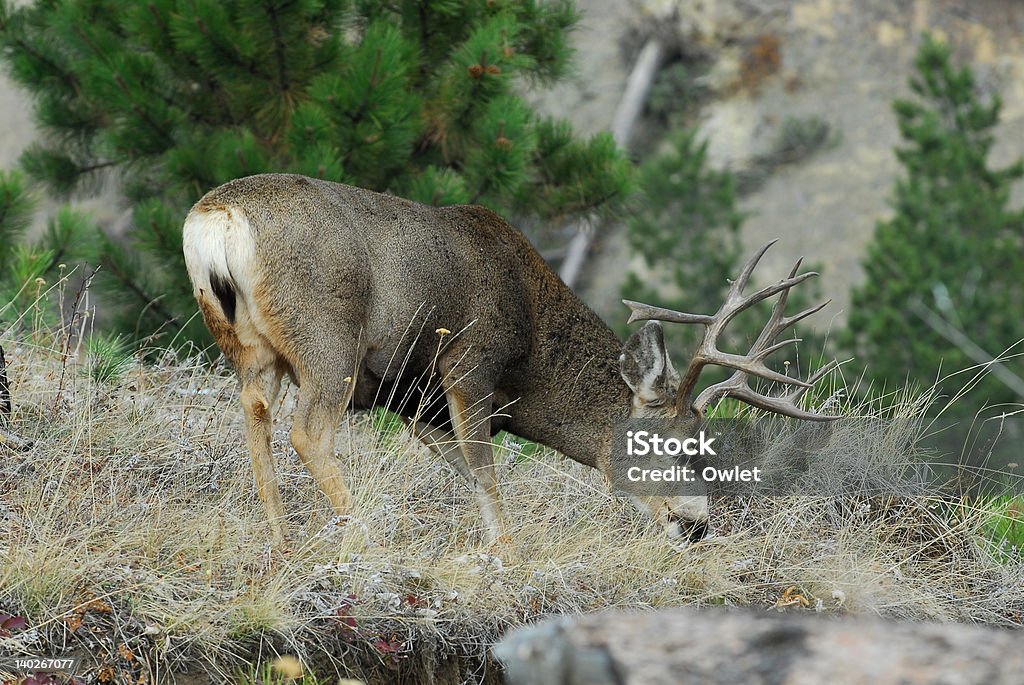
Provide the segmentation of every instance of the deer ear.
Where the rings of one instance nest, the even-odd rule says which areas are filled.
[[[665,348],[663,331],[659,322],[653,321],[647,323],[627,340],[619,359],[621,376],[642,404],[659,405],[673,402],[679,382],[679,377]]]

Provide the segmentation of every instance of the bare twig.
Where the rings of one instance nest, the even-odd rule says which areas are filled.
[[[1002,363],[998,358],[979,346],[966,335],[963,331],[951,324],[917,298],[909,300],[906,306],[933,330],[954,345],[974,362],[986,366],[991,374],[1021,398],[1024,399],[1024,379],[1014,373]]]
[[[7,430],[10,426],[12,409],[9,380],[6,371],[6,360],[2,346],[0,346],[0,446],[7,446],[19,450],[23,450],[32,446],[31,442],[18,437]]]
[[[61,357],[61,371],[59,379],[58,386],[54,401],[55,408],[60,399],[63,389],[66,373],[67,361],[69,356],[72,336],[71,332],[79,313],[79,305],[84,294],[87,290],[100,267],[95,267],[84,280],[77,292],[72,307],[71,316],[67,326],[67,333],[64,347]]]
[[[627,149],[635,124],[641,113],[654,78],[664,58],[665,51],[659,40],[652,38],[644,45],[628,78],[626,88],[616,110],[613,122],[612,132],[614,140],[619,147]],[[575,233],[560,269],[559,275],[569,287],[573,287],[581,272],[594,235],[587,219],[583,218],[577,223]]]

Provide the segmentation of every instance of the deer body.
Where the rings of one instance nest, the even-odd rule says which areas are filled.
[[[293,444],[339,512],[347,506],[348,496],[333,458],[333,433],[345,407],[386,406],[407,419],[420,418],[455,443],[463,427],[472,452],[502,428],[553,448],[593,468],[607,452],[612,423],[629,415],[630,391],[618,373],[621,343],[608,327],[561,282],[521,234],[487,209],[470,206],[435,208],[352,187],[290,175],[262,175],[233,181],[207,194],[191,211],[183,228],[186,263],[203,316],[219,344],[239,374],[258,488],[274,519],[282,516],[269,454],[270,413],[282,373],[289,373],[300,387],[300,400],[292,436]],[[488,455],[467,459],[481,484],[481,499],[492,535],[499,531],[495,489]],[[467,425],[456,428],[452,415],[453,404]],[[442,328],[453,333],[445,341],[435,331]]]
[[[290,442],[337,512],[346,513],[351,500],[333,452],[335,430],[346,408],[386,407],[403,417],[418,436],[474,485],[489,538],[503,534],[490,440],[501,429],[551,447],[608,475],[613,423],[628,416],[677,416],[684,433],[702,416],[703,404],[688,405],[692,382],[685,385],[686,407],[676,400],[680,379],[666,353],[659,323],[648,323],[625,344],[554,274],[522,234],[486,208],[471,206],[431,207],[371,191],[295,175],[267,174],[234,180],[209,192],[190,211],[182,231],[186,264],[203,318],[238,374],[257,489],[269,515],[275,542],[284,542],[284,516],[270,449],[273,405],[286,372],[300,388]],[[702,531],[707,515],[706,498],[678,497],[636,503],[678,534],[693,526]],[[723,362],[704,356],[691,363],[688,379],[710,362],[739,368],[733,356]],[[634,318],[658,318],[658,309],[636,304]],[[787,290],[808,275],[792,276],[771,293]],[[667,312],[686,321],[708,324],[711,318]],[[722,394],[739,392],[734,381]]]

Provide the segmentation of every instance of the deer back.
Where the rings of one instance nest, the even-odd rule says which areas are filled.
[[[406,415],[424,394],[440,395],[427,386],[414,387],[448,350],[455,350],[492,382],[495,408],[510,402],[507,421],[494,420],[494,431],[503,427],[574,456],[594,451],[591,445],[574,448],[574,443],[627,411],[628,389],[618,376],[617,359],[622,345],[606,325],[561,282],[521,233],[488,209],[474,206],[433,207],[354,187],[292,175],[270,174],[237,179],[210,192],[193,207],[185,226],[186,261],[204,317],[228,358],[239,346],[238,338],[259,338],[286,362],[293,376],[301,378],[303,361],[356,334],[363,349],[360,369],[337,369],[340,375],[357,377],[356,407],[367,407],[398,396],[409,403],[390,407]],[[439,342],[437,329],[451,330],[451,340]]]

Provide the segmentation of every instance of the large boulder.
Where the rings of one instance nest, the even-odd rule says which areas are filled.
[[[493,650],[505,667],[507,685],[735,685],[818,685],[826,682],[832,685],[1020,685],[1024,680],[1024,633],[988,627],[947,624],[899,623],[860,619],[675,609],[644,613],[606,612],[575,618],[558,618],[510,632]]]

